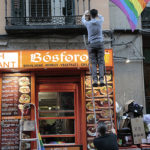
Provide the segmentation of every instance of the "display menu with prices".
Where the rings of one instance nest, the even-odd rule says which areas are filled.
[[[17,119],[10,119],[6,120],[2,120],[1,123],[1,150],[18,150],[19,148],[19,120]]]
[[[1,107],[1,114],[2,118],[1,123],[1,129],[0,146],[0,150],[19,150],[19,128],[20,130],[19,124],[21,116],[21,112],[23,112],[24,116],[30,116],[30,109],[23,109],[24,107],[23,105],[31,102],[31,77],[29,76],[4,76],[2,79],[2,91],[1,102],[2,100]]]
[[[30,103],[31,97],[31,85],[30,81],[31,81],[30,77],[4,77],[2,83],[2,106],[1,108],[2,116],[20,116],[23,109],[23,105],[26,103]],[[28,111],[24,111],[25,115],[28,115],[29,113]]]
[[[108,86],[104,85],[106,86],[101,87],[99,86],[94,88],[93,92],[94,92],[95,105],[96,119],[97,123],[102,122],[103,122],[106,124],[107,128],[107,132],[110,132],[111,130],[111,124],[112,126],[110,119],[110,111],[113,118],[114,118],[114,99],[113,92],[114,94],[113,83],[113,76],[112,71],[107,71],[106,76],[105,80],[104,78],[105,85],[106,83],[106,77],[107,79]],[[87,74],[85,80],[85,87],[86,105],[86,113],[87,131],[87,149],[90,150],[95,150],[94,143],[93,145],[93,140],[96,136],[95,119],[93,107],[92,93],[91,80],[91,75],[89,74]],[[107,97],[107,87],[108,89],[109,99]],[[109,109],[109,105],[110,103],[110,107]],[[109,100],[109,102],[107,101]]]
[[[19,90],[18,77],[4,77],[2,83],[2,103],[1,112],[2,114],[0,115],[5,116],[17,116],[19,115],[18,110],[18,104]]]

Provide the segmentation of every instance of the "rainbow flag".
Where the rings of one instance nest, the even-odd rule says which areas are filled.
[[[121,9],[126,16],[131,27],[132,31],[134,31],[135,30],[138,23],[138,19],[142,12],[146,6],[147,3],[150,2],[150,0],[110,0]]]
[[[42,140],[40,133],[38,133],[40,145],[40,149],[38,150],[45,150]]]

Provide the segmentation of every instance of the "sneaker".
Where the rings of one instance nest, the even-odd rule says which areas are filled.
[[[104,80],[100,80],[100,87],[101,87],[105,86]]]
[[[99,81],[95,80],[93,82],[93,87],[97,87],[98,86],[98,82]]]

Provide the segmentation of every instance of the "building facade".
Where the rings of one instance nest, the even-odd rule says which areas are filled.
[[[37,110],[38,127],[45,145],[47,149],[55,149],[56,147],[62,149],[91,149],[93,145],[91,142],[95,136],[91,130],[94,130],[93,113],[87,111],[92,111],[90,96],[91,96],[88,78],[89,78],[86,47],[87,39],[87,32],[81,21],[81,16],[85,10],[95,8],[104,16],[105,20],[103,27],[104,32],[104,40],[107,58],[107,74],[109,79],[110,97],[115,104],[115,99],[122,107],[128,100],[133,99],[138,103],[144,106],[145,112],[145,92],[144,83],[143,60],[143,45],[141,32],[142,28],[140,19],[137,29],[132,33],[124,14],[113,4],[108,0],[95,1],[89,0],[1,0],[0,5],[2,8],[0,11],[0,49],[1,58],[4,58],[4,52],[17,53],[18,57],[15,59],[15,54],[5,55],[7,58],[10,57],[12,61],[10,65],[1,60],[0,63],[0,86],[2,91],[0,95],[1,97],[1,110],[4,114],[0,116],[1,121],[5,124],[9,123],[16,117],[16,123],[20,118],[20,111],[10,113],[6,111],[5,106],[10,107],[11,103],[4,104],[10,98],[4,98],[9,96],[8,91],[12,91],[12,89],[4,89],[10,87],[6,83],[11,83],[16,92],[19,88],[18,101],[19,106],[26,96],[22,96],[21,92],[27,95],[31,97],[31,102],[37,106]],[[96,108],[102,108],[102,113],[97,110],[97,115],[101,116],[99,121],[106,121],[109,125],[110,117],[108,114],[108,105],[103,105]],[[112,115],[114,124],[116,128],[116,122],[115,105],[111,104]],[[105,100],[105,93],[102,88],[95,91],[101,90],[97,105],[100,101]],[[5,149],[6,145],[16,146],[4,142],[5,138],[2,145]],[[18,58],[18,64],[23,67],[15,66],[14,61]],[[1,137],[7,136],[3,132],[3,128],[1,126]],[[26,86],[26,92],[21,91],[22,86]],[[111,57],[111,49],[113,49],[113,61]],[[36,144],[31,144],[31,149],[35,148]],[[48,65],[44,63],[49,61],[54,62]],[[59,60],[60,61],[56,66],[55,62]],[[34,116],[30,115],[31,119],[34,120]],[[73,60],[75,64],[70,64]],[[61,124],[63,125],[63,129],[59,129],[62,127]],[[12,147],[12,149],[17,148],[19,147]],[[37,62],[41,60],[42,63]],[[107,117],[103,117],[105,114]],[[62,59],[64,60],[62,64]]]

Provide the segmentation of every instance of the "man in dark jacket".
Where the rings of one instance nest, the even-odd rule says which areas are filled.
[[[100,123],[98,126],[98,134],[101,134],[99,135],[98,136],[98,137],[94,139],[94,145],[97,149],[98,150],[118,150],[117,138],[116,134],[112,133],[106,134],[106,127],[105,123]],[[115,132],[114,128],[113,130],[112,128],[112,132]]]
[[[82,17],[82,23],[86,26],[88,33],[88,44],[89,42],[88,48],[89,58],[92,65],[92,70],[93,86],[96,87],[98,86],[97,67],[98,64],[99,68],[99,74],[100,86],[104,86],[104,46],[103,42],[102,27],[102,23],[104,22],[104,18],[100,15],[96,9],[93,9],[89,11],[91,12],[86,11]],[[90,14],[90,18],[91,18],[88,22],[86,19],[86,14],[87,16],[89,12]]]

